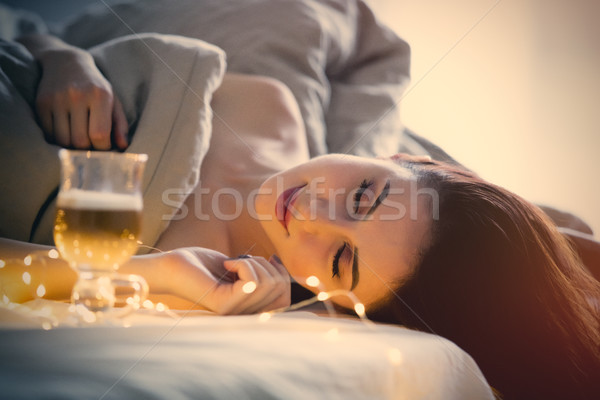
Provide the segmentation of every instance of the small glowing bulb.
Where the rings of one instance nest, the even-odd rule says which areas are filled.
[[[84,313],[83,318],[85,322],[89,323],[93,323],[96,321],[96,317],[94,313],[92,312],[86,312],[88,313]]]
[[[319,292],[317,296],[317,299],[320,301],[324,301],[328,299],[329,298],[329,294],[325,292]]]
[[[0,259],[0,268],[2,268],[6,265],[5,261]]]
[[[358,316],[362,317],[365,316],[365,308],[364,304],[360,303],[356,303],[354,306],[354,309]]]
[[[43,297],[46,293],[46,289],[44,285],[42,284],[40,284],[37,288],[36,293],[38,297]]]
[[[29,255],[25,257],[23,261],[26,266],[30,266],[32,262],[32,257]]]
[[[267,312],[264,312],[260,314],[259,319],[260,322],[264,322],[268,321],[271,317],[271,313]]]
[[[31,277],[30,273],[26,271],[26,272],[23,273],[22,278],[23,282],[28,285],[31,283]]]
[[[50,249],[48,253],[48,257],[52,259],[57,259],[59,258],[59,254],[57,250],[55,249]]]
[[[338,328],[332,328],[326,332],[326,338],[330,341],[334,341],[339,339],[339,332]]]
[[[153,309],[154,307],[154,305],[152,301],[150,300],[145,300],[142,305],[143,305],[144,308],[149,309]]]
[[[162,312],[166,310],[166,306],[163,303],[159,302],[155,305],[155,307],[156,311],[161,312]]]
[[[250,281],[243,285],[242,290],[244,293],[248,294],[253,293],[256,289],[257,286],[255,282],[251,281]]]
[[[391,364],[395,365],[399,365],[402,363],[403,359],[402,354],[399,349],[395,348],[393,348],[389,350],[387,355],[389,360]]]
[[[318,287],[320,283],[320,280],[315,276],[309,276],[306,280],[306,284],[311,287]]]
[[[49,322],[46,321],[42,323],[42,327],[44,330],[48,330],[52,329],[52,324]]]

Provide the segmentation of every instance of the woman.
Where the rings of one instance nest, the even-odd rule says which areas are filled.
[[[591,398],[599,393],[600,372],[599,287],[561,235],[540,210],[515,195],[482,180],[469,171],[420,157],[400,156],[375,160],[335,154],[309,160],[298,108],[286,87],[268,78],[227,75],[211,103],[215,114],[211,147],[202,167],[201,185],[186,200],[177,219],[172,221],[155,246],[168,252],[136,257],[121,270],[145,276],[154,294],[168,294],[220,313],[250,313],[282,307],[290,303],[289,274],[302,284],[310,274],[320,279],[320,290],[342,289],[353,292],[366,306],[370,318],[436,333],[456,342],[476,359],[491,384],[508,398]],[[45,73],[39,89],[38,111],[49,141],[70,147],[105,149],[111,147],[111,120],[115,121],[112,137],[113,147],[125,148],[123,117],[107,83],[85,52],[55,44],[35,42],[28,44],[41,61]],[[75,276],[68,267],[56,260],[47,261],[54,272],[44,280],[48,297],[68,297]],[[83,92],[58,77],[56,63],[71,56],[72,76],[85,84]],[[2,240],[2,257],[23,257],[37,246]],[[3,281],[17,281],[22,272],[8,266],[2,269]],[[14,287],[11,300],[26,300],[25,294]],[[332,300],[343,308],[352,306],[342,295]],[[242,289],[249,280],[257,284],[255,291],[247,293]],[[229,259],[239,254],[253,254],[244,258]]]

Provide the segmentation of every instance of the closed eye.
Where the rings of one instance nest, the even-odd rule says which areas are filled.
[[[332,265],[332,278],[339,277],[339,263],[341,258],[344,254],[346,250],[350,250],[350,247],[347,242],[344,242],[342,246],[338,249],[334,257]]]

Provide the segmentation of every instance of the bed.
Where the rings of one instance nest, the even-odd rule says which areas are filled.
[[[0,167],[2,182],[0,237],[50,244],[54,194],[58,181],[57,147],[46,144],[31,110],[40,70],[28,52],[12,39],[20,33],[53,31],[69,42],[89,49],[122,102],[133,130],[129,151],[150,154],[144,186],[145,217],[143,243],[153,243],[179,205],[160,201],[165,189],[181,193],[180,202],[196,184],[211,135],[210,99],[226,70],[271,76],[286,83],[300,103],[312,156],[334,151],[364,155],[384,155],[404,151],[423,155],[437,150],[403,128],[396,106],[409,77],[409,46],[379,22],[363,1],[296,1],[264,0],[190,1],[140,0],[123,2],[97,2],[51,28],[37,15],[1,6],[2,38],[0,53]],[[0,300],[0,399],[55,398],[266,399],[270,398],[409,399],[493,399],[493,394],[472,357],[444,338],[395,326],[375,325],[367,321],[318,315],[307,311],[270,315],[219,317],[204,312],[139,310],[118,324],[79,326],[70,319],[67,304],[40,299],[22,305]]]
[[[0,308],[2,327],[0,331],[0,399],[134,399],[308,399],[492,399],[492,394],[477,366],[469,356],[452,343],[440,337],[393,326],[366,324],[356,320],[319,316],[306,312],[276,314],[268,319],[261,315],[222,317],[208,315],[199,311],[159,313],[155,311],[140,311],[122,321],[126,326],[102,326],[74,327],[64,317],[68,304],[38,300],[14,309]],[[49,323],[60,324],[51,330]]]

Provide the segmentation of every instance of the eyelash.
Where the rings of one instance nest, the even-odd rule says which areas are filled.
[[[374,181],[365,179],[361,183],[354,196],[355,210],[355,214],[359,213],[358,212],[359,204],[365,191],[374,185]],[[332,278],[339,277],[339,263],[340,259],[344,252],[349,246],[347,242],[344,243],[337,251],[334,257],[332,265]]]
[[[365,179],[365,180],[362,181],[353,198],[355,206],[354,213],[358,214],[359,209],[359,205],[365,191],[373,186],[374,182],[373,180],[369,180],[369,181]]]
[[[339,277],[339,261],[342,255],[348,246],[348,243],[344,242],[344,244],[339,248],[334,257],[332,267],[332,278]]]

